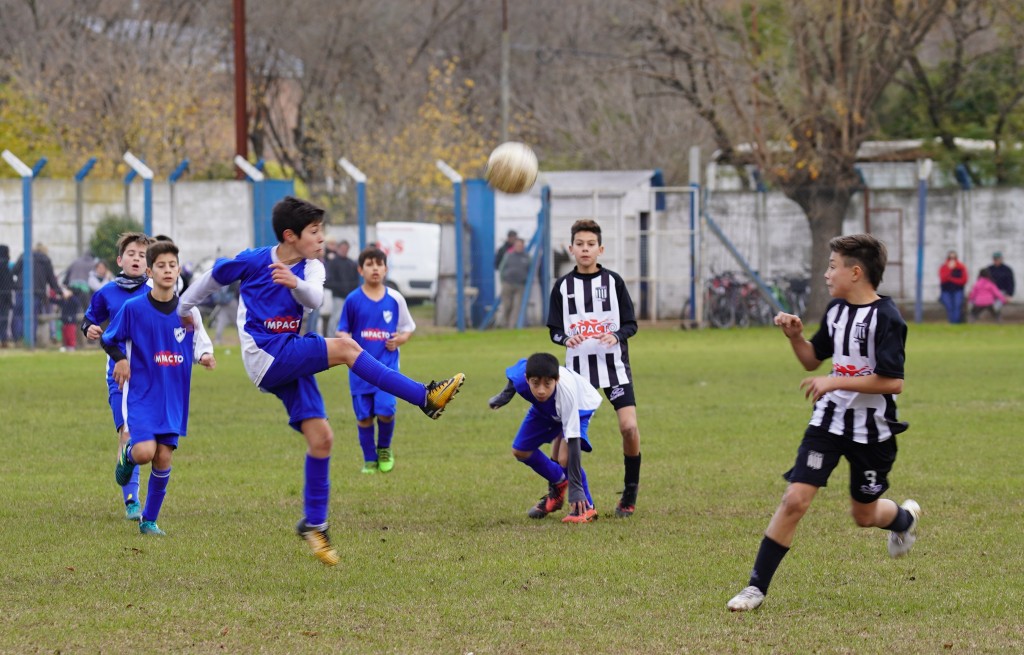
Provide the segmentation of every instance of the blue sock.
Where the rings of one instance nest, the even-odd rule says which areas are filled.
[[[382,390],[418,407],[423,407],[426,402],[426,388],[423,384],[411,379],[384,365],[366,351],[362,351],[350,368],[359,377]]]
[[[390,448],[395,428],[395,421],[393,417],[393,420],[388,422],[382,421],[377,421],[378,429],[378,448]]]
[[[373,425],[365,427],[357,425],[359,442],[363,453],[364,462],[377,461],[376,448],[374,438],[374,429]]]
[[[139,481],[140,473],[140,467],[136,466],[133,472],[130,480],[122,489],[125,504],[132,502],[139,502],[139,489],[140,485]]]
[[[165,498],[171,472],[171,467],[165,470],[161,470],[153,468],[149,478],[147,495],[144,509],[142,515],[142,521],[156,521]]]
[[[580,472],[581,470],[582,485],[587,501],[590,506],[594,505],[592,497],[590,492],[589,487],[587,476],[584,468],[581,465]]]
[[[317,458],[307,454],[305,464],[305,479],[304,496],[305,516],[307,524],[311,526],[321,526],[326,524],[330,490],[329,467],[331,457]]]
[[[556,484],[562,481],[565,476],[561,467],[540,450],[534,450],[527,459],[521,461],[547,480],[549,483]]]

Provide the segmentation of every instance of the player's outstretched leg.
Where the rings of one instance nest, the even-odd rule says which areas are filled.
[[[426,385],[426,402],[421,408],[424,413],[433,420],[439,418],[447,405],[458,392],[465,380],[465,374],[457,373],[453,377]]]
[[[919,505],[915,500],[908,499],[899,506],[908,512],[912,518],[910,526],[904,531],[899,532],[891,531],[888,536],[888,551],[891,557],[898,558],[907,554],[913,546],[916,540],[916,533],[921,510]]]

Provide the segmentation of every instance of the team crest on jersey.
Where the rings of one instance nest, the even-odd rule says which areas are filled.
[[[594,291],[594,295],[596,299],[604,301],[608,299],[609,295],[608,287],[600,286],[602,287],[597,287]]]
[[[863,343],[867,339],[868,329],[868,324],[863,322],[859,322],[855,324],[853,334],[853,339],[858,342]]]
[[[389,310],[384,310],[383,313],[383,317],[385,321],[385,322],[390,323],[393,317],[393,312]]]
[[[185,337],[186,331],[184,327],[176,327],[174,330],[174,336],[177,342],[181,343]]]

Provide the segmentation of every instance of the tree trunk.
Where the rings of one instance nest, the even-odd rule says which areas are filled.
[[[786,195],[799,204],[803,210],[809,223],[811,234],[811,252],[810,295],[805,314],[802,318],[817,321],[823,314],[830,299],[823,276],[827,268],[830,254],[829,243],[831,239],[842,234],[842,225],[852,194],[848,189],[832,187],[819,188],[815,185],[790,188],[784,188]]]

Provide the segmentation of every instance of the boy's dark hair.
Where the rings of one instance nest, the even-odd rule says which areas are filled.
[[[860,264],[865,271],[873,288],[877,289],[881,283],[887,261],[887,250],[884,244],[873,236],[868,234],[855,234],[836,237],[829,242],[830,250],[844,257],[844,261],[848,267],[855,263]]]
[[[602,245],[602,237],[600,225],[596,221],[589,219],[582,219],[576,221],[571,228],[571,242],[574,242],[576,234],[583,231],[595,233],[598,241],[598,245]]]
[[[120,235],[117,241],[116,245],[119,257],[123,256],[124,252],[131,243],[138,243],[144,247],[148,247],[153,241],[148,236],[140,232],[125,232]]]
[[[275,235],[279,243],[284,243],[284,232],[291,229],[296,236],[300,236],[303,230],[311,224],[323,223],[325,214],[324,210],[311,203],[289,196],[287,196],[273,206],[272,215],[272,224]]]
[[[162,234],[159,234],[152,237],[152,242],[164,241],[173,242],[173,239],[166,235]]]
[[[526,363],[525,374],[527,378],[548,378],[557,380],[559,377],[559,361],[555,356],[549,353],[535,353],[528,358]]]
[[[151,269],[157,258],[161,255],[169,253],[173,254],[177,260],[179,256],[179,249],[173,242],[169,240],[163,241],[155,241],[147,248],[146,257],[147,268]]]
[[[359,253],[357,264],[361,268],[367,260],[373,260],[382,265],[387,266],[387,256],[381,249],[375,246],[369,246]]]

